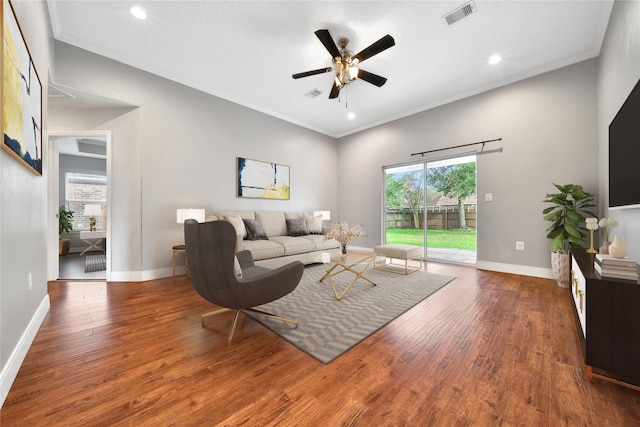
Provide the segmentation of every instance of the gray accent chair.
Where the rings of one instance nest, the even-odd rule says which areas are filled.
[[[202,326],[204,326],[204,319],[210,316],[235,309],[235,314],[227,340],[232,340],[240,311],[250,312],[288,322],[297,327],[298,321],[293,319],[260,311],[253,308],[285,296],[296,288],[303,274],[304,264],[298,260],[275,269],[256,266],[249,251],[241,251],[236,254],[236,230],[230,222],[223,220],[200,223],[192,219],[187,219],[184,224],[186,254],[193,285],[197,292],[206,300],[224,308],[202,315]],[[237,276],[234,265],[236,255],[242,271],[242,277]]]

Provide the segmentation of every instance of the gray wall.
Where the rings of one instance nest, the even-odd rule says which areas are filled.
[[[51,111],[49,123],[51,130],[68,131],[112,129],[112,181],[111,226],[112,280],[144,280],[171,275],[171,246],[182,242],[182,228],[175,220],[176,208],[205,208],[208,215],[223,209],[252,210],[337,210],[337,151],[334,139],[150,74],[63,43],[56,43],[55,82],[60,84],[141,107],[122,116],[86,119],[84,110]],[[236,156],[273,162],[290,166],[291,201],[240,199],[235,197]],[[139,249],[140,263],[114,258],[126,254],[135,255]],[[119,128],[125,116],[130,122],[130,132],[122,133]],[[125,220],[139,226],[139,230],[123,229]],[[138,193],[128,201],[119,199],[122,194],[132,192]]]
[[[634,1],[615,1],[599,59],[599,79],[598,83],[599,103],[598,127],[599,133],[599,167],[601,211],[602,216],[616,218],[619,222],[619,226],[613,230],[612,234],[619,234],[627,248],[628,257],[640,262],[640,208],[608,211],[608,127],[632,89],[640,78],[640,2]]]
[[[0,149],[0,380],[0,405],[4,399],[42,319],[49,308],[46,277],[47,223],[46,206],[47,166],[43,164],[43,177],[36,176],[4,151]],[[13,2],[17,17],[43,87],[43,134],[46,138],[48,69],[53,51],[53,44],[47,10],[45,2]],[[43,159],[47,159],[47,146],[43,143]],[[29,290],[29,276],[33,287]]]
[[[338,183],[348,183],[339,187],[339,217],[350,223],[362,223],[370,237],[353,242],[359,246],[372,247],[382,242],[381,219],[382,166],[421,160],[409,154],[502,137],[502,142],[487,144],[486,149],[504,147],[504,153],[477,156],[478,193],[478,267],[502,271],[545,276],[549,276],[550,258],[545,230],[548,225],[542,218],[543,200],[546,193],[556,191],[551,182],[563,184],[573,183],[582,185],[593,194],[598,192],[597,170],[598,166],[597,123],[597,60],[593,59],[525,80],[340,139]],[[525,251],[515,251],[515,240],[525,241]],[[493,202],[485,202],[484,193],[493,193]]]

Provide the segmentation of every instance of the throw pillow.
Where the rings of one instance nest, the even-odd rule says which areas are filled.
[[[258,220],[250,219],[243,219],[244,223],[246,227],[248,238],[250,240],[268,240],[268,237],[262,226]]]
[[[286,222],[287,227],[288,235],[292,237],[303,236],[308,235],[306,220],[304,219],[287,219]]]
[[[237,256],[234,256],[234,274],[235,274],[237,278],[241,279],[243,277],[242,272],[242,270],[238,260]]]
[[[242,219],[239,215],[237,215],[232,217],[228,216],[223,217],[234,226],[237,235],[242,235],[246,239],[247,233],[244,223]]]
[[[322,234],[322,215],[317,216],[313,216],[305,213],[305,218],[306,222],[307,230],[309,234]]]

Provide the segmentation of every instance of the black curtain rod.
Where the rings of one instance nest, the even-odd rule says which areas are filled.
[[[470,146],[482,144],[484,149],[484,144],[486,143],[498,141],[502,141],[502,138],[499,138],[495,139],[483,141],[471,143],[459,145],[450,147],[437,149],[421,152],[416,153],[412,153],[411,156],[421,155],[423,156],[426,154],[436,152],[453,149]]]

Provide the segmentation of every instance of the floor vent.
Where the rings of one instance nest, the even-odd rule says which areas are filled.
[[[473,13],[477,10],[476,6],[474,1],[469,1],[451,12],[447,14],[443,17],[444,21],[449,25],[451,25],[456,22]]]
[[[321,94],[322,93],[321,91],[317,89],[314,89],[304,95],[310,98],[314,98]]]

